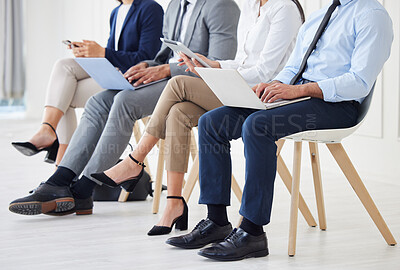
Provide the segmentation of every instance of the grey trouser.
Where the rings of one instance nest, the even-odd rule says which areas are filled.
[[[100,92],[90,98],[85,106],[85,110],[63,158],[59,165],[71,169],[78,177],[83,171],[83,175],[91,179],[90,174],[103,171],[115,165],[128,144],[130,139],[135,121],[152,114],[152,113],[163,90],[168,81],[163,81],[135,91],[127,90],[122,91],[114,90],[108,90]]]

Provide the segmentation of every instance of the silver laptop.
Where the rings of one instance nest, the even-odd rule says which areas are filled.
[[[270,109],[309,99],[311,97],[306,97],[290,100],[278,100],[272,103],[265,103],[260,100],[251,88],[237,70],[229,69],[224,69],[202,68],[196,67],[195,69],[206,83],[225,106],[238,107],[257,109]]]

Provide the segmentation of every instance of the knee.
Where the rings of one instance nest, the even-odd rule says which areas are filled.
[[[125,91],[120,91],[114,98],[112,108],[113,114],[116,114],[122,119],[126,117],[130,118],[135,121],[144,117],[143,110],[142,106],[144,106],[139,99],[132,97],[133,91],[127,90],[123,90]]]
[[[55,64],[54,65],[54,70],[66,71],[67,72],[72,73],[73,71],[73,67],[78,65],[74,59],[72,58],[65,58],[57,60]]]
[[[269,113],[265,113],[265,111],[261,111],[261,113],[254,113],[248,117],[246,119],[242,127],[242,136],[243,140],[250,139],[257,137],[263,137],[268,136],[273,137],[273,125],[272,127],[273,121],[273,115]]]
[[[112,97],[109,92],[112,90],[107,90],[98,93],[90,97],[86,103],[84,108],[84,112],[87,114],[92,115],[97,115],[102,114],[100,115],[108,114],[109,112],[112,101]]]
[[[204,114],[199,118],[198,127],[199,134],[203,134],[206,135],[212,133],[217,134],[222,127],[223,129],[224,118],[226,115],[222,113],[220,113],[221,108],[207,112]]]
[[[168,91],[172,91],[176,96],[181,97],[182,97],[183,93],[185,90],[185,85],[184,87],[185,79],[189,76],[180,75],[178,76],[172,77],[168,82],[165,88],[164,92]]]

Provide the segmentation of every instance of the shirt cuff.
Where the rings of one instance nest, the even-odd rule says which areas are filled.
[[[337,102],[336,97],[336,87],[334,81],[334,79],[328,79],[318,82],[317,83],[320,88],[322,91],[324,99],[324,101],[329,102]]]
[[[232,60],[227,60],[225,61],[218,61],[221,67],[221,69],[238,69],[239,67],[238,63],[236,61]]]
[[[292,78],[293,78],[292,73],[282,73],[282,72],[278,74],[272,81],[279,81],[283,83],[284,84],[289,84]]]

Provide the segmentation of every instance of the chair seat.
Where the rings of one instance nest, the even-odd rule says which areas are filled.
[[[361,122],[356,125],[352,127],[348,128],[336,129],[314,130],[306,131],[293,134],[283,138],[284,139],[291,139],[295,141],[305,141],[323,143],[338,143],[342,141],[346,137],[350,135],[363,123]]]

